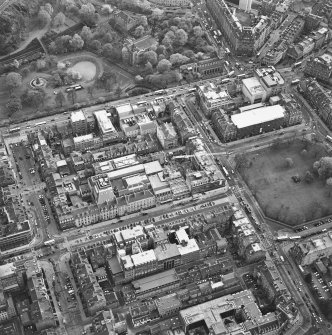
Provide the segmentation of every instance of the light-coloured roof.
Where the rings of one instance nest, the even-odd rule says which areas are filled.
[[[140,266],[147,263],[156,261],[157,260],[156,257],[154,250],[148,250],[143,252],[142,252],[131,256],[133,264],[136,266]]]
[[[184,255],[195,252],[200,250],[195,239],[189,239],[185,245],[178,245],[178,249],[181,256]]]
[[[128,116],[133,115],[133,110],[131,104],[123,104],[125,105],[116,106],[116,110],[118,114],[120,119],[128,117]]]
[[[74,111],[72,112],[70,118],[71,116],[71,121],[72,123],[81,121],[85,121],[86,120],[84,114],[82,110],[77,110],[79,111]]]
[[[87,134],[85,135],[84,135],[76,137],[73,138],[75,144],[78,143],[88,141],[93,139],[93,134]]]
[[[0,279],[3,278],[5,278],[15,274],[16,267],[15,267],[14,263],[9,263],[0,266]]]
[[[264,92],[264,89],[259,81],[256,77],[250,77],[252,78],[247,78],[242,80],[243,85],[246,87],[246,88],[252,95],[262,93]]]
[[[94,112],[94,114],[98,123],[99,127],[103,134],[114,132],[116,132],[116,131],[112,123],[106,110],[102,110]]]
[[[125,168],[112,171],[107,173],[108,177],[112,180],[117,179],[122,177],[131,175],[137,173],[143,172],[145,171],[144,166],[143,164],[138,164],[136,165],[130,166]]]
[[[159,161],[151,161],[153,162],[144,163],[145,174],[146,173],[148,175],[155,174],[163,171],[163,169]]]
[[[175,234],[178,241],[180,244],[183,241],[188,242],[189,240],[188,234],[186,233],[185,229],[180,229],[176,231]]]
[[[245,112],[237,114],[231,116],[232,121],[236,126],[238,128],[243,128],[258,124],[259,124],[279,119],[284,117],[285,110],[283,106],[277,105],[268,106],[255,109]]]

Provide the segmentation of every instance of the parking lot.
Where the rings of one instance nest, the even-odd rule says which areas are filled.
[[[318,272],[313,272],[312,279],[312,287],[315,292],[316,293],[319,300],[327,300],[331,298],[330,288],[328,287],[332,287],[332,281],[326,282],[325,281],[320,275]]]

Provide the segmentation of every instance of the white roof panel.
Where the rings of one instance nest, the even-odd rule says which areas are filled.
[[[285,110],[282,106],[278,105],[268,106],[255,109],[245,112],[237,114],[231,116],[232,121],[236,126],[238,128],[244,128],[250,126],[267,122],[275,120],[284,117]]]

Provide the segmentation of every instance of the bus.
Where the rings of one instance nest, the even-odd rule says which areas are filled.
[[[256,55],[257,58],[260,56],[261,52],[258,52]]]
[[[302,61],[298,61],[300,62],[297,62],[293,64],[293,68],[295,68],[301,65],[302,63]]]
[[[223,165],[222,168],[222,169],[226,177],[229,177],[229,174],[227,170]]]
[[[232,77],[235,73],[235,71],[230,71],[228,74],[229,77]]]
[[[41,121],[43,122],[39,122],[34,125],[36,126],[40,126],[46,124],[46,121]]]
[[[246,77],[246,74],[240,74],[236,76],[238,77],[237,78],[241,79],[242,78]]]
[[[284,257],[282,256],[280,256],[280,259],[283,263],[284,261]]]
[[[53,239],[51,239],[44,242],[45,247],[46,246],[54,245],[55,244],[55,240]]]
[[[145,105],[148,103],[145,101],[141,101],[136,103],[137,105],[138,106]]]
[[[300,269],[301,273],[304,273],[304,270],[302,266],[300,265],[298,265],[299,269]]]
[[[301,239],[301,236],[290,236],[289,239],[292,240],[296,240]]]
[[[222,35],[220,30],[217,30],[218,36],[221,37]]]
[[[328,135],[326,136],[326,140],[332,143],[332,137]]]
[[[226,78],[222,80],[221,81],[222,84],[230,82],[230,79],[228,78]]]
[[[226,48],[225,51],[226,54],[230,54],[230,52],[229,48]]]
[[[15,133],[20,131],[20,127],[17,127],[9,129],[9,133]]]
[[[187,91],[191,93],[196,92],[196,88],[192,88]]]
[[[226,66],[229,66],[231,64],[226,60],[225,62]]]
[[[213,31],[214,36],[217,37],[218,35],[217,36],[217,31]]]
[[[296,85],[301,81],[298,79],[294,79],[296,80],[291,81],[291,85]]]
[[[166,91],[164,90],[158,90],[153,93],[156,95],[161,95],[166,93]]]

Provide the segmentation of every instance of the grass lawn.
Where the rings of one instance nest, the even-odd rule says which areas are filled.
[[[327,187],[324,180],[320,179],[313,173],[314,179],[311,183],[307,183],[304,179],[306,171],[313,171],[312,167],[314,162],[327,155],[323,147],[319,144],[307,143],[297,140],[290,144],[281,144],[276,148],[270,148],[257,153],[247,155],[248,161],[247,167],[240,168],[240,172],[256,199],[267,216],[273,219],[281,221],[291,225],[295,225],[327,215],[332,214],[332,197],[330,197],[331,191]],[[286,158],[292,158],[294,165],[289,168],[286,163]],[[301,182],[295,183],[291,178],[296,175],[300,176]],[[306,148],[306,152],[301,151]]]

